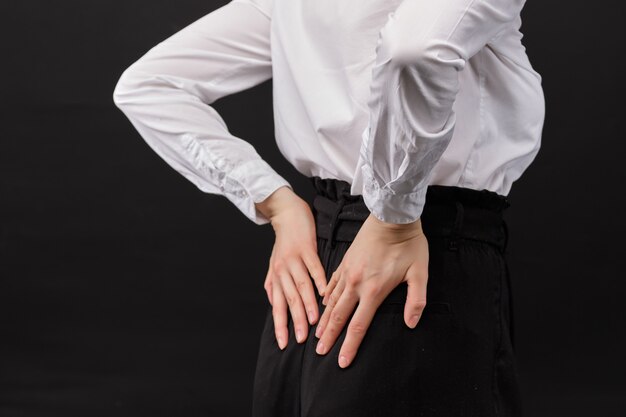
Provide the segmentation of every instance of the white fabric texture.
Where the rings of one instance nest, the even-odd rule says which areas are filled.
[[[260,226],[270,221],[254,207],[281,186],[292,186],[261,158],[249,141],[233,136],[212,104],[217,100],[272,79],[275,138],[282,155],[303,175],[348,180],[353,195],[362,194],[371,213],[382,221],[398,224],[413,222],[422,214],[428,184],[453,185],[508,195],[513,182],[527,169],[539,151],[545,113],[541,76],[532,68],[522,41],[520,13],[526,0],[232,0],[154,46],[123,72],[114,90],[114,101],[156,153],[204,192],[224,195],[248,218]]]

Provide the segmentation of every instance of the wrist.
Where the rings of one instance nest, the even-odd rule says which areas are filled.
[[[379,219],[374,215],[370,213],[368,217],[369,222],[375,226],[379,230],[385,233],[401,236],[404,235],[408,237],[423,234],[422,226],[421,221],[421,217],[412,222],[408,223],[404,223],[398,224],[385,222]]]
[[[266,217],[271,221],[275,216],[285,208],[293,205],[293,199],[298,197],[289,186],[281,186],[273,192],[264,200],[255,204],[256,208]]]

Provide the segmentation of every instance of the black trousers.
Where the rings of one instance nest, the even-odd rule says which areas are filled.
[[[397,417],[420,416],[458,417],[521,416],[521,406],[514,354],[511,284],[505,253],[508,234],[502,212],[510,205],[506,197],[487,190],[480,191],[456,186],[430,185],[421,221],[429,245],[429,275],[427,287],[427,304],[416,329],[411,329],[404,324],[403,313],[407,290],[406,283],[402,283],[389,294],[377,311],[353,361],[345,370],[338,366],[338,356],[349,320],[329,352],[321,357],[316,352],[315,325],[309,327],[308,337],[302,345],[296,342],[292,320],[289,316],[289,343],[283,352],[275,341],[272,311],[269,305],[261,337],[253,388],[252,417]],[[316,193],[311,205],[316,220],[318,252],[327,272],[327,280],[338,266],[369,212],[361,196],[351,196],[349,183],[340,180],[309,177]],[[316,292],[320,314],[325,308]]]

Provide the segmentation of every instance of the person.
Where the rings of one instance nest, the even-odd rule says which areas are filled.
[[[506,256],[508,230],[504,215],[511,186],[532,163],[540,147],[545,111],[541,77],[532,67],[521,39],[521,13],[525,0],[317,0],[232,0],[154,46],[123,72],[115,88],[113,100],[152,149],[201,191],[226,197],[252,222],[272,225],[276,236],[264,285],[269,303],[259,346],[252,396],[253,417],[390,416],[520,416],[522,408],[514,351],[512,287]],[[297,195],[288,181],[269,165],[249,142],[232,134],[212,104],[222,97],[240,92],[272,78],[275,139],[283,156],[311,183],[316,196],[309,202]]]

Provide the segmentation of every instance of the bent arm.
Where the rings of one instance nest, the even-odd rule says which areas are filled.
[[[113,97],[115,103],[128,118],[149,146],[172,167],[204,192],[226,196],[247,218],[260,225],[268,223],[269,219],[256,209],[255,204],[264,200],[280,186],[291,187],[256,151],[250,143],[231,134],[221,115],[210,105],[220,98],[253,87],[273,77],[270,50],[270,3],[262,0],[233,0],[196,21],[154,47],[124,71],[116,85]]]
[[[368,127],[363,133],[356,175],[362,175],[364,201],[375,217],[384,222],[401,224],[415,222],[422,213],[428,184],[434,167],[451,140],[455,126],[456,115],[452,107],[459,90],[459,73],[470,58],[505,29],[519,14],[526,0],[404,0],[396,10],[390,14],[387,22],[379,33],[368,104],[370,115]]]

